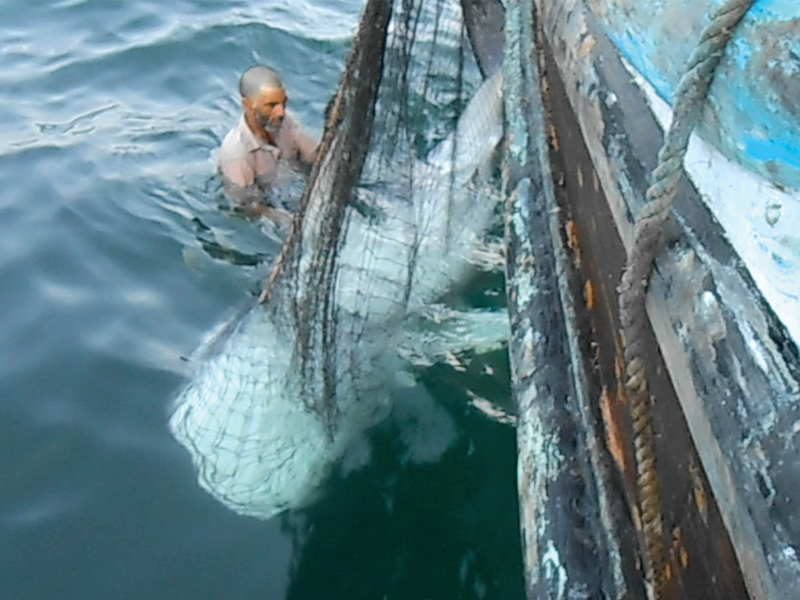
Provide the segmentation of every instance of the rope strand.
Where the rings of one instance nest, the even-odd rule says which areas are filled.
[[[653,173],[653,181],[646,193],[647,202],[635,223],[634,240],[621,281],[619,293],[620,317],[626,360],[626,389],[631,407],[637,475],[637,484],[646,557],[645,574],[652,587],[652,597],[656,600],[663,598],[666,581],[660,489],[656,463],[651,399],[645,366],[644,336],[647,325],[645,302],[647,288],[663,225],[668,217],[683,169],[683,163],[691,133],[700,119],[703,104],[716,69],[735,28],[755,0],[728,0],[715,12],[709,25],[705,28],[676,90],[672,124],[665,136],[663,145],[658,154],[658,164]]]

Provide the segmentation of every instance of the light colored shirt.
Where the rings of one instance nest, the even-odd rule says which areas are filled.
[[[254,134],[247,124],[243,115],[225,137],[217,155],[217,165],[222,178],[225,191],[236,207],[244,210],[262,205],[265,201],[265,194],[273,184],[277,184],[282,171],[290,170],[299,165],[310,165],[313,161],[316,148],[316,144],[302,129],[291,116],[287,114],[278,133],[275,145],[269,143]]]

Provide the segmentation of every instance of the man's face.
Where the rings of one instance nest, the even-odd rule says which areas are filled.
[[[248,100],[249,107],[258,122],[263,126],[266,131],[272,135],[276,135],[279,131],[286,113],[286,109],[287,97],[284,90],[280,88],[263,88],[259,93]]]

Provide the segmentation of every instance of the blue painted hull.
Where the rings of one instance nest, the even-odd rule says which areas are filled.
[[[800,53],[800,3],[795,0],[757,0],[741,23],[717,71],[699,133],[725,155],[764,177],[780,188],[800,191]],[[586,0],[588,5],[620,52],[649,82],[663,99],[672,104],[674,91],[703,28],[707,25],[714,10],[722,4],[722,0],[663,0],[651,2],[628,0]]]

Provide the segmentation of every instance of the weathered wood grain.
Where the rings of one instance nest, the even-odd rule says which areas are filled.
[[[800,497],[800,465],[797,461],[800,425],[800,364],[798,353],[691,185],[686,181],[676,202],[674,223],[668,232],[648,299],[649,315],[669,380],[680,402],[671,408],[667,398],[656,392],[659,462],[663,477],[679,476],[665,494],[665,512],[678,510],[669,503],[686,498],[685,515],[667,514],[668,531],[680,526],[680,541],[675,546],[679,560],[683,546],[689,566],[698,560],[709,563],[708,574],[720,549],[703,556],[693,552],[687,534],[717,536],[711,524],[712,506],[717,503],[750,595],[755,598],[800,598],[800,564],[796,553],[800,543],[800,518],[795,499]],[[535,1],[568,99],[594,166],[593,172],[581,172],[574,209],[578,244],[582,257],[605,256],[607,239],[617,237],[625,250],[629,245],[633,217],[639,210],[662,135],[637,88],[633,86],[615,51],[580,0]],[[619,273],[612,264],[600,264],[601,273],[592,282],[593,297],[614,307],[615,279]],[[685,597],[710,597],[725,584],[710,578],[703,590]],[[605,199],[587,200],[583,191],[587,186],[601,190]],[[623,447],[618,465],[628,481],[630,465]],[[692,436],[686,441],[677,433],[683,418]],[[598,363],[610,374],[611,356],[601,356]],[[615,394],[611,394],[607,409],[613,416]],[[567,169],[565,179],[578,181],[578,175]],[[716,536],[706,548],[725,543]],[[613,308],[602,319],[614,319]],[[700,460],[692,459],[692,443]],[[725,573],[723,550],[719,568]],[[598,218],[604,210],[610,213],[605,220]]]
[[[564,598],[644,598],[644,588],[636,567],[635,533],[630,516],[625,510],[610,454],[605,450],[599,412],[593,408],[592,360],[585,316],[579,307],[582,288],[562,237],[562,227],[551,168],[546,111],[541,97],[538,55],[531,53],[533,38],[532,3],[522,1],[507,4],[506,54],[504,63],[506,119],[509,142],[504,164],[507,201],[507,293],[512,326],[510,349],[513,389],[518,411],[518,479],[527,590],[529,599]]]

